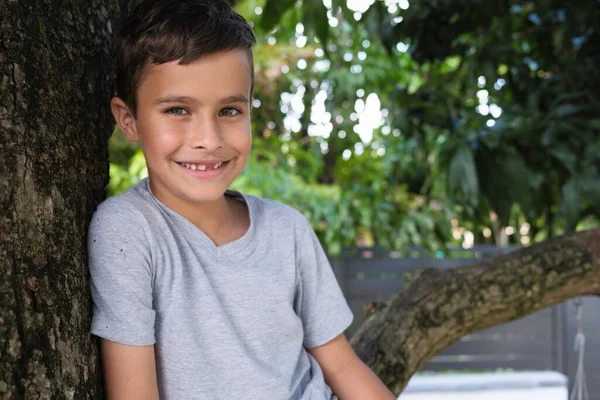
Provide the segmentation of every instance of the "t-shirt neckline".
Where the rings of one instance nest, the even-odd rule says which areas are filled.
[[[238,191],[227,189],[224,195],[237,200],[243,200],[247,206],[249,214],[250,224],[249,228],[243,236],[233,241],[218,246],[199,228],[186,218],[166,205],[155,196],[151,189],[149,182],[149,178],[145,178],[141,183],[159,207],[165,210],[186,232],[195,236],[201,241],[205,248],[216,254],[231,255],[236,254],[246,249],[252,242],[254,238],[256,214],[254,204],[250,196],[248,196]]]

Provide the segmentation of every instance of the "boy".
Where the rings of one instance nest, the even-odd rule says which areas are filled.
[[[136,7],[117,40],[117,96],[110,103],[117,125],[130,141],[139,141],[148,165],[149,178],[130,190],[101,204],[94,216],[89,232],[89,254],[94,310],[91,332],[100,338],[108,399],[144,400],[229,399],[275,400],[280,399],[394,399],[393,395],[355,355],[342,334],[353,318],[336,282],[326,258],[308,222],[297,211],[274,202],[227,190],[244,168],[251,148],[250,118],[253,77],[252,47],[256,41],[249,25],[222,0],[146,0]]]

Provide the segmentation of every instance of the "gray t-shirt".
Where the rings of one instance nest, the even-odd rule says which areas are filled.
[[[327,343],[351,324],[352,314],[342,294],[326,257],[308,221],[296,210],[272,201],[232,192],[226,194],[247,203],[250,215],[250,229],[241,239],[218,247],[195,225],[163,204],[151,193],[148,181],[144,180],[123,194],[108,199],[100,205],[93,218],[88,235],[89,258],[94,306],[91,333],[106,339],[128,345],[155,345],[159,391],[161,400],[209,399],[264,400],[292,399],[313,400],[336,399],[325,383],[319,364],[304,350]]]

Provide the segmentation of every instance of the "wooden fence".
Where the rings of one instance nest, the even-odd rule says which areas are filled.
[[[477,332],[466,337],[443,351],[424,367],[423,371],[474,370],[480,371],[501,370],[554,370],[567,375],[571,386],[574,379],[577,366],[577,355],[574,351],[574,343],[577,326],[574,303],[570,301],[544,310],[524,318]],[[403,275],[410,270],[427,267],[441,269],[447,269],[469,264],[515,249],[490,246],[478,246],[470,250],[453,249],[442,258],[431,258],[419,250],[412,250],[402,257],[395,253],[376,249],[354,249],[344,251],[341,258],[333,265],[336,275],[348,302],[356,318],[347,332],[350,336],[364,321],[364,304],[368,301],[387,301],[401,290]],[[594,379],[600,376],[600,298],[586,297],[583,301],[583,325],[586,338],[585,366],[591,399],[600,400],[600,379]]]

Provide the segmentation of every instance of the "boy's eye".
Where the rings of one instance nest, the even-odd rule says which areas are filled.
[[[187,110],[181,107],[173,107],[166,110],[167,115],[168,114],[179,115],[186,115],[188,114]]]
[[[220,111],[220,115],[229,117],[231,116],[235,116],[241,113],[241,111],[235,108],[224,108],[224,109]]]

